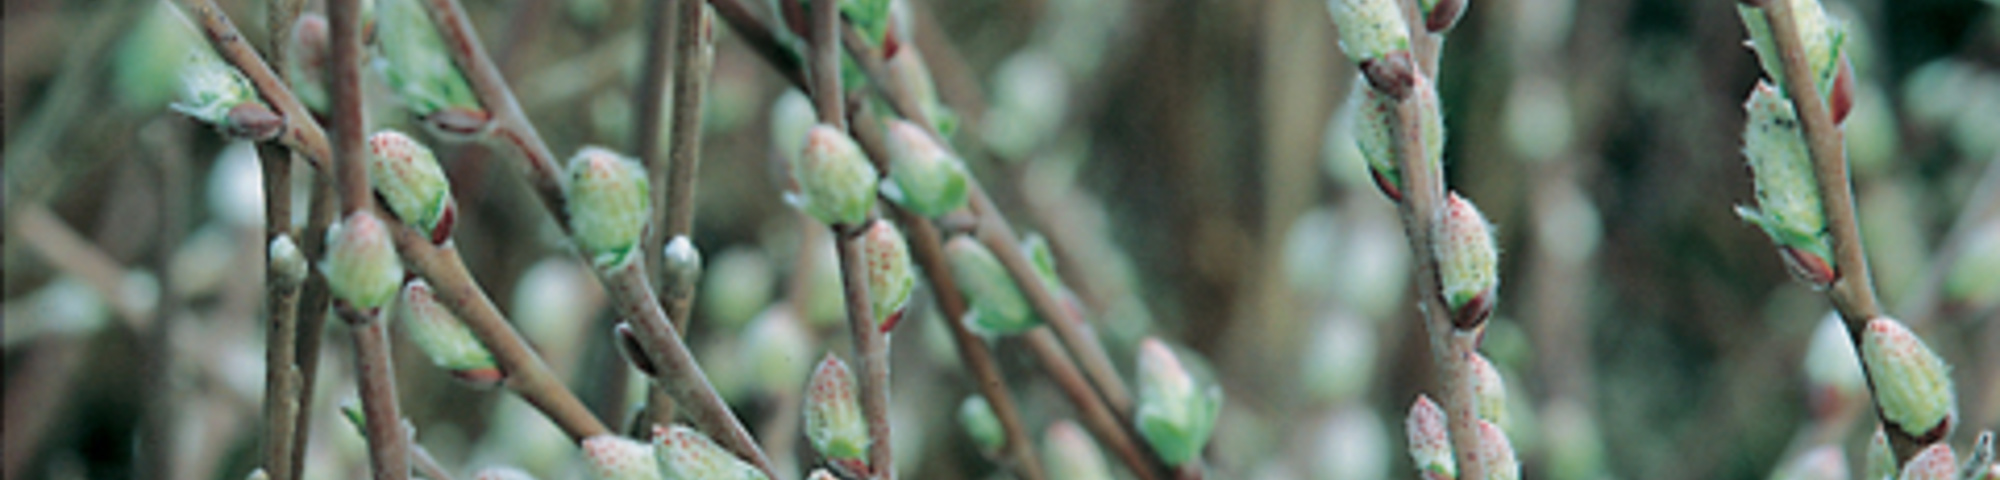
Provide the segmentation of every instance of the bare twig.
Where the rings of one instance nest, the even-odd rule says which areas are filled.
[[[267,315],[263,469],[274,480],[290,480],[294,429],[300,412],[298,396],[302,379],[297,366],[297,312],[301,283],[289,279],[276,280],[284,275],[278,263],[271,260],[271,242],[291,234],[292,202],[292,152],[273,144],[258,144],[257,149],[261,163],[265,205],[264,256],[266,260],[265,298]],[[270,3],[267,20],[270,33],[266,50],[272,64],[284,65],[286,41],[304,6],[302,0],[281,0]],[[288,80],[283,72],[279,79]]]
[[[1088,381],[1068,356],[1058,339],[1045,327],[1038,327],[1023,335],[1023,339],[1050,378],[1077,407],[1077,415],[1088,430],[1141,480],[1159,480],[1168,478],[1140,447],[1115,415],[1097,398]]]
[[[1483,324],[1459,330],[1449,317],[1450,308],[1443,303],[1432,235],[1433,221],[1441,213],[1445,196],[1444,173],[1428,160],[1432,152],[1425,151],[1423,114],[1415,97],[1398,100],[1396,111],[1396,152],[1404,195],[1398,207],[1414,259],[1420,313],[1424,316],[1433,355],[1443,379],[1443,407],[1446,411],[1448,428],[1461,478],[1486,478],[1485,466],[1475,460],[1482,443],[1478,430],[1471,357],[1475,355]],[[1421,67],[1414,75],[1428,82],[1437,75],[1439,62],[1436,38],[1430,33],[1416,0],[1401,0],[1399,4],[1408,26],[1412,52]]]
[[[358,389],[366,422],[363,427],[368,441],[370,461],[376,480],[408,480],[410,472],[410,444],[408,435],[402,424],[398,405],[385,323],[376,314],[363,312],[343,306],[336,309],[352,330],[355,349],[356,372],[359,380]]]
[[[307,280],[301,290],[296,316],[297,326],[296,358],[299,377],[296,399],[296,409],[291,445],[288,478],[293,479],[302,478],[304,458],[310,436],[312,407],[323,336],[331,302],[331,294],[328,283],[322,273],[316,269],[309,269]],[[301,247],[307,259],[320,258],[325,249],[325,236],[336,214],[334,190],[326,175],[321,175],[314,183],[314,192],[309,204],[308,222],[301,234]]]
[[[891,202],[884,202],[903,226],[913,257],[922,271],[939,308],[940,318],[951,333],[961,361],[1000,422],[1005,436],[1005,444],[1000,448],[1014,471],[1024,480],[1041,480],[1047,478],[1011,394],[987,344],[961,321],[968,308],[967,303],[946,266],[940,232],[929,220],[899,207]],[[888,160],[877,121],[856,121],[854,125],[855,137],[871,160],[881,171],[888,171]]]
[[[1806,138],[1823,204],[1838,275],[1826,294],[1841,316],[1856,347],[1860,349],[1867,322],[1883,315],[1876,296],[1859,227],[1842,135],[1816,85],[1817,76],[1811,74],[1802,42],[1799,22],[1790,1],[1761,1],[1785,73],[1784,90],[1793,102]],[[1885,428],[1900,465],[1908,461],[1927,443],[1898,428]],[[1874,386],[1872,375],[1869,380],[1871,392]]]
[[[172,338],[181,307],[181,299],[174,288],[162,288],[152,313],[154,320],[144,333],[144,362],[142,382],[148,395],[139,448],[140,478],[165,478],[174,471],[172,449],[174,445],[176,410],[183,393],[167,380],[176,362],[172,350]],[[155,122],[141,130],[142,142],[155,152],[155,167],[159,183],[157,203],[158,229],[156,233],[153,270],[164,276],[178,246],[187,214],[185,207],[188,186],[184,145],[171,123]]]
[[[770,466],[770,461],[741,422],[729,409],[659,305],[657,298],[645,280],[641,260],[629,262],[609,273],[600,272],[620,318],[626,319],[620,329],[621,337],[633,343],[641,358],[630,358],[642,371],[655,378],[655,388],[664,389],[687,408],[687,413],[698,427],[716,440],[718,444],[750,462],[771,478],[779,478]]]
[[[656,375],[657,383],[680,400],[688,402],[697,424],[726,448],[747,459],[774,479],[778,476],[770,469],[768,460],[701,371],[681,337],[660,306],[640,261],[614,272],[593,269],[605,285],[647,359],[632,359],[660,367],[640,369]],[[530,181],[544,206],[566,233],[571,229],[559,170],[548,148],[522,112],[515,97],[485,51],[458,0],[428,0],[427,6],[454,58],[484,106],[495,116],[491,132],[522,155]]]

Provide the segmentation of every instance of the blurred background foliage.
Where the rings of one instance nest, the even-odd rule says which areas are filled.
[[[959,123],[955,140],[1011,219],[1050,237],[1069,280],[1127,372],[1137,339],[1151,331],[1205,357],[1229,399],[1211,456],[1218,478],[1410,478],[1399,421],[1413,397],[1438,385],[1409,297],[1408,254],[1391,206],[1370,186],[1341,114],[1354,77],[1322,4],[1314,1],[910,0],[916,41]],[[1504,302],[1485,342],[1516,397],[1507,424],[1530,478],[1757,478],[1770,474],[1815,421],[1802,359],[1825,303],[1788,276],[1766,240],[1730,212],[1753,193],[1739,150],[1743,100],[1759,74],[1732,2],[1653,0],[1475,0],[1446,44],[1440,88],[1447,111],[1449,183],[1481,205],[1502,236]],[[254,463],[262,374],[259,186],[252,154],[166,108],[174,89],[171,59],[195,45],[160,40],[152,0],[11,0],[4,5],[6,478],[240,478]],[[2000,329],[1992,280],[2000,277],[2000,180],[2000,4],[1975,0],[1829,0],[1849,25],[1861,96],[1848,136],[1866,237],[1885,300],[1956,367],[1965,436],[2000,423]],[[710,261],[690,339],[739,412],[765,440],[796,443],[797,386],[839,328],[829,243],[781,202],[768,119],[784,83],[725,31],[707,105],[695,242]],[[603,298],[500,150],[437,143],[463,210],[457,239],[476,277],[585,398],[597,399],[624,364],[610,346]],[[470,0],[465,4],[528,112],[560,156],[588,144],[628,151],[642,45],[641,0]],[[553,479],[577,476],[572,446],[515,397],[460,388],[398,343],[402,399],[425,444],[452,465],[516,464]],[[922,294],[895,352],[899,464],[913,478],[991,478],[998,475],[951,419],[971,389]],[[328,343],[309,478],[356,478],[365,471],[359,435],[334,420],[332,406],[352,396],[344,342]],[[1036,432],[1069,409],[1017,348],[997,350]],[[135,437],[168,441],[170,471],[134,472]],[[375,126],[418,130],[371,75]],[[263,2],[222,2],[255,45],[264,45]],[[165,433],[137,437],[142,404],[169,401],[178,414]],[[1857,461],[1870,416],[1845,415],[1842,440]]]

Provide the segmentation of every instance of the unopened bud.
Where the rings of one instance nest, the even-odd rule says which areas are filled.
[[[1506,390],[1503,377],[1491,362],[1483,355],[1475,352],[1468,355],[1468,362],[1473,378],[1471,379],[1474,392],[1475,412],[1478,418],[1502,425],[1507,424]]]
[[[984,396],[974,394],[963,400],[958,410],[957,415],[960,424],[983,452],[998,452],[1005,444],[1004,430],[994,411]]]
[[[1886,318],[1877,318],[1869,321],[1863,335],[1861,352],[1875,390],[1875,399],[1885,423],[1924,443],[1944,438],[1951,429],[1956,410],[1955,395],[1947,364],[1900,322]]]
[[[450,191],[450,182],[429,148],[409,136],[394,130],[384,130],[371,135],[368,141],[370,181],[392,212],[403,221],[429,236],[433,244],[442,244],[449,239],[455,222],[455,204]]]
[[[290,86],[298,99],[311,111],[324,113],[329,111],[330,97],[324,84],[331,55],[330,48],[331,44],[328,20],[324,15],[316,12],[302,13],[292,27],[292,34],[286,46],[285,65]]]
[[[288,234],[281,234],[272,239],[268,247],[268,260],[272,267],[272,276],[269,280],[275,285],[281,285],[295,287],[301,284],[306,279],[308,272],[307,262],[302,252]]]
[[[676,235],[663,246],[661,266],[664,276],[674,280],[668,284],[683,288],[682,292],[691,296],[703,273],[703,255],[686,235]]]
[[[1357,145],[1368,165],[1374,182],[1392,201],[1401,202],[1404,185],[1397,133],[1400,129],[1397,97],[1380,89],[1357,86],[1352,98],[1356,112],[1353,135]],[[1425,158],[1433,170],[1442,168],[1442,155],[1444,147],[1444,126],[1432,82],[1415,76],[1415,82],[1408,97],[1419,112]]]
[[[1433,33],[1442,33],[1447,31],[1457,24],[1466,9],[1467,0],[1425,0],[1420,3],[1425,16],[1427,30]]]
[[[1218,387],[1201,385],[1165,343],[1155,338],[1147,338],[1141,342],[1137,361],[1139,394],[1135,422],[1141,435],[1166,464],[1177,467],[1198,458],[1208,442],[1221,407],[1221,392]]]
[[[1810,406],[1814,416],[1821,419],[1832,419],[1853,407],[1869,401],[1867,380],[1860,366],[1859,357],[1840,317],[1834,313],[1829,313],[1815,330],[1804,360]]]
[[[1744,153],[1749,162],[1757,192],[1758,208],[1738,206],[1735,212],[1746,221],[1761,227],[1777,246],[1794,276],[1822,289],[1838,278],[1837,266],[1833,263],[1820,192],[1813,171],[1813,166],[1798,119],[1791,103],[1769,84],[1760,82],[1745,105],[1748,115],[1744,138]]]
[[[1427,396],[1420,395],[1410,408],[1405,424],[1409,452],[1424,480],[1449,480],[1458,477],[1449,436],[1446,415],[1442,409]]]
[[[1038,278],[1042,281],[1045,288],[1050,292],[1059,294],[1067,290],[1056,269],[1056,258],[1046,238],[1038,233],[1029,233],[1021,239],[1021,248],[1024,255],[1034,267]]]
[[[572,233],[576,243],[598,268],[609,270],[620,266],[639,257],[640,240],[650,217],[650,200],[648,180],[643,167],[633,160],[603,148],[586,147],[570,159],[567,170],[568,181],[565,185]]]
[[[1060,420],[1048,426],[1044,434],[1043,450],[1044,460],[1051,478],[1069,480],[1111,480],[1115,478],[1111,473],[1098,446],[1078,425],[1068,420]]]
[[[1850,478],[1844,455],[1837,445],[1822,445],[1796,457],[1774,476],[1775,480],[1846,480]]]
[[[805,401],[804,420],[806,434],[815,450],[828,459],[838,462],[864,462],[870,443],[866,425],[857,396],[855,378],[845,363],[829,353],[812,374]]]
[[[1944,443],[1935,443],[1922,450],[1906,464],[1902,468],[1898,480],[1952,480],[1957,478],[1958,468],[1956,457],[1950,446]]]
[[[328,231],[325,260],[321,268],[335,297],[355,308],[365,311],[373,311],[387,305],[396,295],[404,278],[404,270],[385,225],[374,214],[367,211],[358,211],[349,215]]]
[[[766,476],[753,466],[724,449],[704,434],[683,425],[675,425],[671,427],[655,427],[653,442],[655,454],[664,480],[767,480]]]
[[[1479,447],[1472,457],[1474,462],[1478,462],[1486,473],[1487,480],[1520,480],[1520,467],[1514,451],[1506,434],[1492,422],[1481,420],[1478,423],[1478,433],[1480,437]]]
[[[264,140],[275,137],[282,129],[282,119],[278,117],[263,103],[247,77],[226,62],[204,44],[188,51],[180,72],[180,98],[170,105],[173,109],[210,125],[228,136],[250,140]],[[174,8],[173,13],[177,24],[185,26],[187,20]]]
[[[1878,426],[1871,438],[1867,451],[1864,464],[1865,480],[1880,480],[1897,478],[1898,464],[1883,427]]]
[[[655,458],[653,445],[611,434],[601,434],[584,440],[581,446],[591,479],[599,480],[658,480],[662,478],[660,462]]]
[[[476,472],[472,477],[473,480],[536,480],[534,476],[524,471],[510,467],[489,467]]]
[[[878,179],[878,174],[854,141],[844,133],[830,125],[818,124],[806,133],[803,149],[790,166],[795,189],[786,193],[786,201],[823,223],[857,225],[867,218],[874,204]]]
[[[890,162],[890,181],[882,184],[883,195],[891,200],[920,215],[934,218],[964,207],[968,200],[968,174],[962,161],[943,147],[930,134],[917,124],[902,120],[891,120],[887,128],[888,153]]]
[[[862,238],[869,292],[873,311],[880,329],[885,333],[891,331],[903,315],[914,290],[915,280],[906,241],[898,229],[887,221],[875,220],[864,230]]]
[[[493,356],[468,327],[439,302],[431,286],[424,279],[414,279],[405,284],[396,311],[396,316],[409,338],[438,367],[445,370],[457,379],[476,386],[492,386],[504,379],[504,374],[498,367]]]
[[[1394,51],[1407,51],[1409,46],[1409,29],[1395,0],[1328,0],[1327,5],[1332,18],[1340,33],[1340,49],[1356,62],[1378,59]]]
[[[467,79],[458,68],[431,17],[418,0],[378,0],[375,19],[378,26],[375,38],[378,43],[376,68],[381,71],[389,86],[415,116],[428,122],[433,115],[449,109],[471,112],[484,112]],[[461,134],[474,133],[444,129],[440,133]]]
[[[1471,330],[1481,325],[1491,313],[1497,299],[1498,269],[1498,251],[1490,226],[1479,211],[1472,203],[1453,191],[1449,196],[1435,228],[1434,246],[1442,297],[1449,309],[1454,326],[1461,330]]]
[[[839,480],[837,476],[834,475],[827,470],[823,469],[815,469],[808,476],[807,480]]]
[[[973,306],[967,321],[969,325],[989,334],[1004,335],[1019,333],[1037,327],[1041,321],[1004,267],[991,251],[971,237],[959,236],[949,241],[945,248],[953,278]]]
[[[1833,113],[1837,123],[1844,118],[1848,107],[1852,104],[1852,73],[1844,53],[1844,46],[1847,36],[1843,23],[1827,14],[1819,0],[1768,0],[1790,2],[1808,67],[1814,76],[1814,86],[1828,98],[1829,111]],[[1755,51],[1766,74],[1779,85],[1784,85],[1785,77],[1782,61],[1764,10],[1757,7],[1738,5],[1738,12],[1751,38],[1750,45]],[[1836,87],[1843,75],[1847,77],[1845,90]]]

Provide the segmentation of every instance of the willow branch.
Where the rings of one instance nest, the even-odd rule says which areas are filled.
[[[912,255],[921,270],[938,306],[942,323],[950,330],[961,361],[1000,422],[1006,440],[1000,449],[1015,473],[1025,480],[1042,480],[1047,478],[1005,380],[985,340],[974,333],[961,320],[969,307],[947,267],[939,231],[929,220],[884,200],[884,203],[903,226]],[[889,167],[877,121],[856,121],[854,129],[857,141],[877,168],[886,172]]]
[[[1055,336],[1045,327],[1038,327],[1023,335],[1023,340],[1050,378],[1060,389],[1076,408],[1076,412],[1085,427],[1129,469],[1139,480],[1157,480],[1168,478],[1144,452],[1120,421],[1096,395],[1089,382],[1077,368]]]
[[[689,404],[697,425],[728,449],[745,458],[776,479],[768,460],[739,421],[728,409],[692,357],[680,335],[661,308],[640,261],[613,272],[593,269],[607,288],[646,359],[632,359],[664,368],[655,369],[643,364],[641,370],[655,375],[658,384]],[[531,183],[545,207],[566,234],[571,232],[560,173],[548,148],[522,112],[515,97],[479,41],[458,0],[428,0],[427,5],[458,66],[465,73],[481,103],[494,115],[492,134],[521,154]]]
[[[265,102],[273,106],[284,118],[286,128],[277,140],[283,145],[302,154],[322,172],[331,172],[328,163],[333,155],[323,131],[285,83],[245,39],[214,0],[180,0],[193,15],[213,48],[227,61],[248,77]]]
[[[292,480],[302,478],[304,458],[310,436],[312,405],[316,388],[316,375],[320,359],[320,351],[331,302],[331,291],[323,273],[315,269],[309,269],[308,276],[300,294],[300,300],[296,311],[297,325],[296,359],[299,378],[296,399],[297,408],[293,426],[288,475]],[[300,235],[302,253],[309,259],[322,258],[325,248],[325,237],[336,214],[334,192],[331,182],[322,175],[314,184],[314,192],[310,201],[307,225]]]
[[[1842,135],[1815,83],[1818,76],[1812,74],[1805,55],[1799,23],[1790,1],[1761,2],[1785,72],[1784,89],[1796,109],[1813,163],[1837,268],[1837,277],[1826,293],[1846,326],[1854,345],[1859,350],[1868,321],[1883,315],[1874,288],[1860,231]],[[1899,465],[1910,460],[1926,443],[1899,428],[1885,428]],[[1877,403],[1878,419],[1887,424]],[[1874,388],[1872,375],[1869,380],[1871,393]]]
[[[630,359],[639,370],[655,378],[655,388],[663,389],[687,408],[686,412],[698,428],[707,433],[726,449],[747,460],[771,478],[778,478],[767,457],[741,422],[729,409],[659,305],[656,295],[648,285],[639,258],[609,272],[600,272],[620,318],[626,319],[619,329],[620,338],[636,350]]]
[[[357,386],[365,419],[364,428],[369,447],[369,457],[375,480],[408,480],[410,471],[410,441],[402,423],[398,405],[385,323],[374,313],[363,312],[344,306],[336,309],[352,329],[355,351],[356,371],[359,381]]]

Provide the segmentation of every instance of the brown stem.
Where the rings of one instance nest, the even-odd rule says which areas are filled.
[[[820,122],[833,126],[842,131],[846,131],[846,118],[844,114],[844,95],[841,84],[840,71],[840,37],[841,23],[836,0],[812,0],[810,53],[808,57],[812,84],[811,94]]]
[[[1074,355],[1079,359],[1104,398],[1120,418],[1130,418],[1132,406],[1129,390],[1092,330],[1042,284],[1031,264],[1021,252],[1017,238],[1009,223],[980,185],[973,183],[970,188],[972,210],[978,214],[977,232],[980,241],[995,253],[1034,306],[1038,314],[1049,319],[1060,337]],[[897,114],[923,127],[947,149],[952,148],[928,117],[913,93],[893,86],[887,80],[879,55],[866,45],[851,29],[847,29],[846,45],[853,58],[857,58],[875,86]]]
[[[362,11],[358,0],[329,0],[329,25],[331,32],[333,66],[331,79],[333,104],[331,115],[333,124],[336,185],[339,189],[343,217],[369,208],[373,202],[364,155],[366,121],[362,88]]]
[[[1841,316],[1856,347],[1860,348],[1867,322],[1883,315],[1875,292],[1859,227],[1842,135],[1818,89],[1804,52],[1800,27],[1791,2],[1773,1],[1762,4],[1785,73],[1784,90],[1793,102],[1807,140],[1831,238],[1838,276],[1826,293]],[[1899,465],[1905,463],[1927,444],[1892,424],[1886,430]],[[1870,390],[1874,390],[1872,373],[1869,377]],[[1880,418],[1879,402],[1876,409]]]
[[[1089,382],[1077,368],[1056,337],[1045,327],[1038,327],[1022,336],[1024,341],[1051,379],[1070,400],[1084,426],[1129,469],[1139,480],[1160,480],[1168,477],[1141,449],[1116,416],[1098,399]]]
[[[888,345],[877,323],[868,287],[868,273],[863,233],[866,226],[845,228],[836,225],[833,229],[838,250],[845,304],[855,353],[861,368],[860,391],[863,414],[867,421],[870,442],[869,463],[873,471],[872,478],[893,480],[896,476],[891,445],[891,427],[889,415],[889,384]]]
[[[300,294],[300,299],[296,313],[298,323],[296,352],[297,370],[299,375],[295,415],[291,445],[288,477],[292,479],[302,478],[304,458],[310,436],[312,405],[316,388],[316,376],[331,297],[329,286],[321,271],[311,269]],[[324,239],[336,212],[333,187],[329,180],[322,176],[314,184],[314,194],[310,201],[307,225],[300,238],[304,255],[309,259],[321,258],[325,249]]]
[[[569,217],[562,189],[561,170],[552,152],[529,121],[500,71],[486,51],[461,4],[456,0],[426,0],[426,6],[453,58],[481,103],[492,115],[493,126],[488,135],[521,155],[528,172],[528,179],[544,205],[554,216],[557,223],[567,229]]]
[[[889,202],[884,202],[895,215],[903,228],[914,259],[921,270],[938,305],[941,320],[950,331],[961,361],[1000,422],[1005,436],[1005,443],[1001,448],[1016,473],[1025,480],[1042,480],[1047,478],[1011,394],[987,344],[960,321],[969,307],[947,267],[939,231],[929,220]],[[854,128],[858,142],[879,170],[887,171],[888,163],[878,121],[857,121]]]
[[[656,218],[653,233],[649,237],[648,252],[659,253],[666,242],[678,237],[691,237],[695,213],[696,192],[702,128],[701,117],[714,56],[712,20],[701,0],[679,0],[673,38],[674,76],[672,101],[671,138],[663,166],[659,154],[659,113],[649,115],[654,125],[641,132],[641,155],[654,156],[645,162],[665,189],[655,189]],[[692,317],[692,306],[699,276],[697,266],[665,261],[663,254],[659,268],[668,316],[683,332]]]
[[[1443,380],[1443,404],[1460,478],[1487,478],[1483,465],[1474,460],[1482,442],[1478,429],[1470,359],[1475,354],[1483,323],[1464,330],[1456,329],[1448,316],[1451,309],[1443,303],[1432,239],[1434,219],[1440,214],[1446,189],[1442,171],[1429,161],[1430,155],[1423,140],[1422,113],[1415,98],[1403,98],[1397,104],[1396,153],[1402,178],[1404,197],[1398,206],[1414,259],[1420,313],[1424,316],[1433,354]],[[1422,69],[1413,73],[1422,81],[1418,88],[1434,88],[1439,61],[1436,38],[1429,33],[1417,0],[1404,0],[1399,3],[1410,30],[1411,50]]]
[[[290,152],[268,145],[260,145],[258,149],[263,158],[266,210],[265,257],[266,261],[265,298],[268,314],[266,338],[266,381],[264,411],[264,447],[263,469],[275,480],[289,480],[292,433],[298,411],[297,395],[300,377],[296,364],[297,334],[297,309],[301,284],[297,279],[284,278],[276,260],[271,257],[270,244],[280,238],[290,239]]]
[[[358,391],[366,421],[364,427],[369,447],[369,458],[375,480],[408,480],[410,471],[410,457],[409,438],[401,422],[386,329],[383,321],[375,315],[344,307],[336,308],[353,332]]]
[[[601,282],[605,284],[627,325],[633,325],[634,338],[648,358],[641,360],[663,368],[654,371],[660,384],[681,400],[690,402],[697,425],[727,448],[749,459],[769,476],[776,478],[766,458],[702,372],[661,307],[643,270],[643,262],[634,262],[613,272],[596,271]],[[530,181],[545,207],[567,234],[570,228],[560,173],[548,148],[522,112],[516,99],[479,41],[458,0],[429,0],[427,5],[457,64],[461,67],[483,105],[495,114],[493,134],[523,155]]]
[[[389,222],[394,242],[406,265],[432,285],[439,300],[463,322],[492,354],[506,377],[505,385],[539,410],[576,442],[609,432],[602,422],[557,378],[544,361],[518,333],[471,276],[453,244],[440,247],[431,244],[427,236],[400,222]]]
[[[801,64],[795,58],[791,50],[780,42],[774,31],[740,0],[707,0],[718,16],[730,25],[736,37],[779,73],[780,77],[802,90],[809,90],[807,78]]]
[[[295,151],[304,153],[308,161],[322,172],[330,171],[329,166],[332,154],[324,132],[283,81],[245,39],[214,0],[181,0],[194,16],[214,49],[226,60],[249,78],[264,100],[285,117],[285,130],[276,141]],[[335,35],[341,34],[336,26]],[[350,86],[358,89],[359,84]]]
[[[978,240],[992,250],[1016,283],[1074,356],[1079,360],[1107,404],[1120,419],[1132,418],[1132,400],[1128,388],[1091,327],[1078,317],[1074,309],[1067,308],[1051,289],[1041,281],[1032,264],[1021,250],[1016,235],[981,188],[973,186],[973,209],[979,218],[975,231]]]
[[[696,426],[716,440],[718,444],[747,460],[771,478],[779,478],[770,466],[770,461],[741,422],[729,409],[659,305],[657,298],[648,284],[641,266],[645,260],[637,259],[600,275],[618,310],[616,314],[625,319],[622,332],[636,347],[641,358],[630,359],[655,380],[654,384],[682,403]]]

